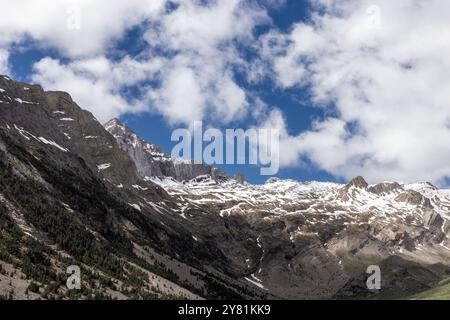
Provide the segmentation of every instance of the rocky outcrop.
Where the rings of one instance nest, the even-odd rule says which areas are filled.
[[[62,92],[44,91],[39,85],[30,85],[9,80],[3,76],[0,76],[0,101],[4,101],[0,110],[0,121],[10,128],[10,132],[19,136],[27,141],[29,146],[39,146],[46,145],[81,156],[91,170],[100,174],[104,178],[115,184],[124,184],[131,185],[136,183],[139,179],[134,163],[126,153],[119,148],[115,140],[103,127],[90,112],[82,109],[74,102],[68,93]]]
[[[426,211],[423,217],[424,223],[425,226],[433,230],[438,230],[445,231],[444,226],[447,228],[447,225],[446,220],[443,219],[442,216],[433,210],[429,210],[427,211]]]
[[[278,298],[297,299],[319,299],[335,297],[366,298],[365,272],[368,265],[379,264],[388,281],[386,294],[398,299],[441,280],[448,270],[446,263],[450,257],[448,230],[450,195],[448,191],[435,189],[423,184],[405,185],[385,182],[371,187],[359,176],[346,185],[320,182],[301,183],[297,181],[272,178],[262,185],[247,184],[241,175],[231,180],[224,172],[211,167],[171,158],[158,147],[142,139],[117,120],[110,121],[104,129],[91,114],[78,107],[68,94],[61,92],[44,92],[41,87],[16,82],[0,76],[0,220],[6,211],[18,225],[45,245],[51,241],[97,273],[112,273],[122,280],[114,279],[113,283],[125,282],[129,274],[119,267],[131,259],[143,267],[169,277],[182,286],[190,286],[207,298],[250,299]],[[381,293],[370,293],[370,298],[383,297]],[[147,298],[137,287],[129,288]],[[30,241],[21,241],[20,247],[28,245]],[[405,277],[410,271],[415,274],[411,277]],[[6,233],[2,225],[1,237]]]
[[[344,188],[349,189],[352,187],[358,188],[365,189],[369,186],[368,184],[363,177],[359,176],[349,182]]]
[[[367,189],[369,185],[368,184],[363,177],[359,176],[352,180],[346,185],[339,190],[338,193],[337,198],[345,202],[349,201],[354,198],[359,191],[360,190],[365,190]]]
[[[133,160],[141,177],[156,177],[161,178],[170,177],[178,181],[187,181],[203,175],[215,176],[219,180],[226,177],[225,173],[218,171],[211,166],[200,164],[196,164],[192,161],[183,159],[174,159],[163,152],[161,148],[144,140],[139,137],[129,128],[122,123],[117,119],[113,119],[104,125],[105,129],[112,134],[117,141],[119,145]]]
[[[398,195],[395,199],[395,201],[402,202],[412,205],[416,206],[420,206],[425,209],[432,209],[433,207],[429,199],[420,193],[416,191],[412,190],[408,190]]]
[[[379,195],[383,195],[388,194],[394,192],[400,192],[404,190],[404,189],[399,183],[393,182],[383,182],[369,187],[368,190],[370,192]]]

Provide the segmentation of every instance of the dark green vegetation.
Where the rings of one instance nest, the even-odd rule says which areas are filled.
[[[119,292],[130,298],[142,299],[171,298],[148,286],[148,274],[131,264],[133,261],[145,266],[154,273],[165,275],[169,273],[159,266],[148,265],[133,255],[131,242],[115,228],[113,221],[118,212],[127,216],[135,214],[131,208],[119,202],[109,195],[106,188],[98,179],[88,176],[88,180],[84,180],[78,175],[51,162],[45,154],[40,154],[42,161],[38,159],[1,132],[0,137],[6,144],[8,153],[30,166],[36,168],[47,183],[55,188],[48,188],[35,180],[16,174],[5,152],[0,150],[0,194],[22,215],[26,222],[44,234],[59,248],[70,255],[70,258],[62,256],[49,247],[25,234],[11,218],[5,205],[0,202],[0,260],[12,265],[26,276],[24,280],[32,280],[27,291],[38,293],[45,298],[79,298],[98,299],[113,298],[108,292]],[[67,279],[66,268],[71,265],[83,266],[82,272],[84,284],[81,291],[68,291],[65,286]],[[1,272],[6,273],[2,266]]]
[[[30,86],[0,76],[0,202],[1,208],[0,253],[0,299],[171,299],[180,297],[222,299],[354,299],[405,298],[440,285],[440,281],[449,277],[447,239],[449,228],[440,214],[432,209],[432,204],[444,210],[449,206],[435,196],[432,201],[418,192],[408,191],[406,186],[386,183],[370,188],[361,176],[344,186],[312,186],[272,181],[264,188],[234,182],[207,167],[211,175],[207,178],[171,186],[146,177],[157,169],[171,177],[195,177],[201,170],[183,162],[178,172],[159,155],[155,158],[152,151],[160,148],[144,141],[117,121],[113,121],[105,128],[87,111],[81,109],[66,92],[44,92],[40,86]],[[365,283],[367,265],[380,265],[382,272],[382,291],[369,292]],[[66,268],[74,264],[81,268],[82,290],[68,290]],[[377,208],[367,206],[386,192],[393,195],[385,207]]]
[[[190,233],[179,235],[175,233],[169,238],[158,221],[141,213],[116,197],[98,177],[91,171],[82,158],[69,153],[51,153],[53,149],[39,148],[26,148],[6,131],[0,129],[0,143],[4,144],[0,152],[0,194],[12,208],[4,208],[0,260],[10,264],[23,273],[28,284],[28,292],[50,299],[68,298],[73,299],[111,299],[115,298],[148,299],[174,299],[182,297],[169,294],[162,288],[152,286],[147,271],[170,281],[203,297],[242,299],[245,294],[252,295],[256,294],[237,284],[230,285],[211,274],[202,273],[192,276],[202,282],[200,288],[182,279],[163,263],[157,261],[149,262],[135,255],[132,242],[142,246],[150,246],[169,256],[179,253],[201,269],[201,264],[189,256],[192,244],[184,239],[191,239]],[[71,265],[82,266],[82,291],[70,291],[66,289],[66,268]],[[14,210],[27,224],[43,235],[43,239],[35,240],[22,231],[6,212]],[[140,228],[136,231],[125,233],[122,221],[128,221]],[[206,247],[204,259],[215,260]],[[63,162],[57,157],[65,157]],[[32,168],[31,175],[28,168]]]

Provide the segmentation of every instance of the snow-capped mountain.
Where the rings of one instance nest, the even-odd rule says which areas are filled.
[[[13,298],[60,298],[72,294],[57,279],[64,278],[66,265],[80,264],[94,281],[82,283],[87,288],[74,297],[157,298],[169,297],[262,299],[267,298],[305,299],[344,298],[404,298],[435,286],[450,275],[450,222],[450,191],[439,189],[428,183],[409,184],[389,182],[370,185],[360,176],[346,184],[270,179],[262,186],[229,177],[215,168],[172,158],[157,146],[143,140],[118,120],[112,120],[103,127],[90,113],[79,108],[66,92],[44,92],[40,86],[16,82],[6,76],[0,76],[0,226],[0,272],[0,291],[0,295],[14,290]],[[382,290],[370,292],[365,285],[367,266],[379,265],[382,272]]]
[[[194,164],[193,161],[181,159],[173,159],[162,151],[160,147],[145,141],[139,137],[129,128],[124,125],[117,119],[114,119],[105,124],[105,129],[114,136],[122,149],[127,152],[134,161],[140,175],[145,178],[150,177],[171,177],[179,181],[190,180],[201,175],[209,175],[217,179],[226,178],[226,174],[208,165]]]
[[[371,186],[361,177],[356,178],[346,185],[320,182],[302,182],[272,178],[262,185],[253,185],[249,183],[241,183],[231,178],[219,181],[207,173],[187,181],[146,171],[145,178],[162,187],[174,200],[178,207],[176,211],[183,220],[195,223],[200,215],[218,216],[227,224],[240,223],[239,229],[245,235],[245,228],[249,228],[247,241],[257,247],[255,251],[242,249],[233,253],[244,274],[247,267],[248,273],[244,279],[256,286],[277,295],[294,298],[301,294],[317,297],[323,294],[351,295],[343,289],[352,276],[348,266],[362,263],[367,260],[382,261],[394,257],[424,265],[447,264],[450,256],[450,190],[440,190],[428,183],[403,184],[395,182],[384,182]],[[137,140],[142,144],[147,144],[133,134],[133,138],[125,141],[121,135],[116,135],[122,148],[132,155],[139,153],[133,142]],[[289,280],[293,282],[289,289],[279,284]],[[223,238],[224,243],[215,244],[220,248],[227,245],[227,239]],[[331,292],[341,285],[341,291]],[[171,162],[170,157],[164,156],[166,162]],[[162,205],[161,214],[165,210]]]

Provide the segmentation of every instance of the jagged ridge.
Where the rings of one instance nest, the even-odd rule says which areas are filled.
[[[191,167],[179,171],[160,167],[160,162],[175,163],[161,149],[145,142],[117,121],[108,125],[114,125],[115,137],[102,127],[91,114],[78,107],[66,92],[44,92],[41,87],[16,82],[0,76],[0,146],[2,183],[0,187],[0,211],[4,230],[20,244],[25,252],[41,252],[34,267],[45,266],[59,277],[66,262],[58,252],[68,255],[72,262],[83,264],[103,274],[104,281],[110,280],[119,284],[100,287],[86,285],[93,293],[113,294],[120,298],[134,298],[129,292],[119,289],[132,270],[141,280],[133,284],[127,282],[128,289],[136,289],[139,297],[156,297],[175,292],[189,297],[234,298],[290,298],[403,297],[435,285],[448,274],[450,193],[427,184],[384,183],[370,186],[361,176],[346,185],[319,182],[301,183],[290,180],[271,179],[265,185],[254,185],[228,178],[218,179],[213,169],[204,167],[198,172]],[[12,247],[2,248],[10,261],[0,256],[2,266],[22,272],[42,286],[37,295],[49,294],[52,298],[65,294],[64,287],[50,277],[44,278],[22,267],[27,260]],[[365,267],[376,262],[383,267],[383,291],[369,294],[364,288]],[[155,284],[138,271],[154,274],[177,290],[160,292],[150,287]],[[11,280],[10,275],[1,275],[0,280]],[[119,256],[126,265],[116,264]],[[45,262],[50,258],[58,264]]]

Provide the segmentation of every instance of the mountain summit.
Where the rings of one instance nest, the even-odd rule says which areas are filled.
[[[344,185],[333,183],[270,179],[263,185],[247,184],[239,174],[234,180],[213,167],[172,158],[155,145],[144,140],[115,118],[102,127],[92,114],[80,108],[66,92],[46,92],[40,86],[17,82],[6,76],[0,76],[0,297],[19,299],[94,299],[159,299],[176,298],[199,299],[280,299],[405,298],[436,286],[449,275],[450,243],[450,192],[421,183],[409,184],[386,182],[371,187],[361,176]],[[79,265],[83,273],[82,290],[73,292],[65,286],[67,266]],[[375,292],[366,288],[367,267],[375,264],[382,269],[382,289]]]
[[[122,123],[117,119],[112,119],[104,125],[106,130],[114,136],[122,150],[124,150],[133,160],[139,173],[143,178],[148,179],[152,177],[157,177],[161,178],[170,177],[178,181],[188,181],[197,177],[206,175],[212,177],[217,180],[220,179],[227,179],[226,174],[211,166],[200,164],[194,164],[192,160],[178,159],[174,159],[163,152],[161,148],[144,140],[139,137],[129,128]]]
[[[358,188],[365,189],[369,186],[368,184],[363,177],[359,176],[358,176],[348,183],[346,187],[348,190],[351,186],[352,187]]]

